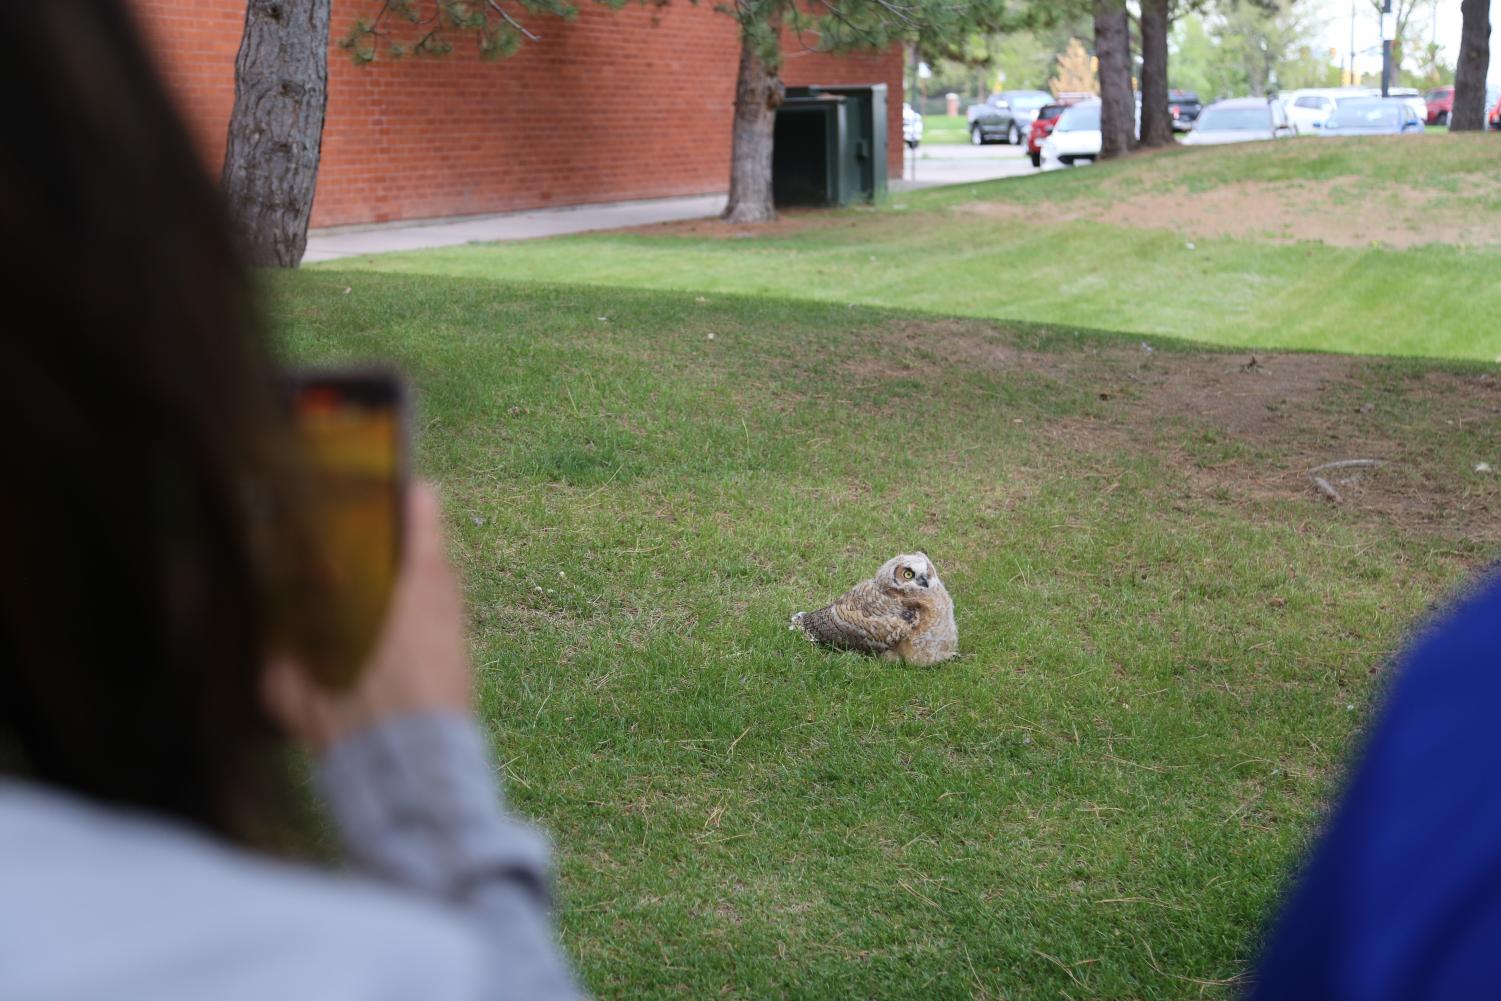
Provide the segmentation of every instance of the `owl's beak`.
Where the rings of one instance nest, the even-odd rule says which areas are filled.
[[[928,576],[924,574],[925,575],[920,575],[915,579],[918,585],[925,588],[929,586],[929,580]]]

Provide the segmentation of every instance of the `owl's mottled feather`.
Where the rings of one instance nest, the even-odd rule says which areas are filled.
[[[792,620],[809,639],[839,648],[869,653],[880,653],[893,646],[910,633],[917,616],[915,609],[904,606],[898,598],[883,591],[874,579],[861,582],[830,605],[813,611],[797,613]]]
[[[957,652],[957,638],[951,598],[925,553],[894,557],[872,578],[861,582],[832,603],[814,611],[795,613],[790,628],[801,631],[810,641],[918,665],[929,665],[948,659]]]

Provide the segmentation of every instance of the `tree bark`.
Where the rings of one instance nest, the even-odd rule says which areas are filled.
[[[1123,0],[1095,0],[1094,16],[1095,42],[1101,103],[1102,160],[1129,153],[1134,147],[1135,121],[1134,97],[1131,85],[1130,37],[1126,10]]]
[[[1489,66],[1489,44],[1491,29],[1489,18],[1490,0],[1465,0],[1461,3],[1462,33],[1455,77],[1453,100],[1449,123],[1450,131],[1479,131],[1485,129],[1487,109],[1485,105],[1486,82]]]
[[[1140,144],[1144,147],[1165,146],[1173,143],[1173,129],[1170,108],[1168,73],[1169,58],[1168,45],[1170,0],[1141,0],[1140,17],[1142,66],[1141,75],[1141,131]]]
[[[1265,96],[1269,77],[1269,69],[1265,56],[1258,53],[1253,55],[1247,65],[1247,77],[1250,96]]]
[[[782,103],[785,91],[777,67],[768,65],[756,50],[754,45],[742,35],[733,122],[731,172],[729,197],[723,218],[732,223],[755,223],[772,221],[775,217],[773,198],[772,163],[775,110]]]
[[[302,258],[316,183],[326,105],[330,0],[248,0],[244,29],[236,63],[235,99],[229,125],[221,184],[244,251],[252,265],[264,267],[296,267]]]

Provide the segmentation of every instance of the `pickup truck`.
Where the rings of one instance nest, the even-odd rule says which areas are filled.
[[[1169,89],[1169,109],[1172,119],[1172,127],[1175,132],[1185,132],[1191,130],[1203,107],[1197,93],[1175,89]],[[1139,91],[1135,94],[1138,126],[1141,118],[1141,95]]]
[[[1175,131],[1187,131],[1192,128],[1203,107],[1199,96],[1192,92],[1174,89],[1169,91],[1170,112],[1173,119],[1173,127]]]
[[[1023,142],[1038,111],[1054,99],[1045,91],[1017,90],[999,92],[991,95],[983,103],[970,105],[967,111],[971,144],[981,145],[996,141],[1017,145]]]

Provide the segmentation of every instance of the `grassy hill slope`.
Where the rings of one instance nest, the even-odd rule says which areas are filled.
[[[746,230],[707,221],[521,243],[477,245],[338,262],[330,267],[722,293],[737,292],[1174,336],[1234,346],[1495,360],[1501,353],[1501,140],[1492,134],[1343,140],[1306,139],[1218,148],[1179,148],[1092,168],[897,195],[881,208],[787,214],[778,224]]]

